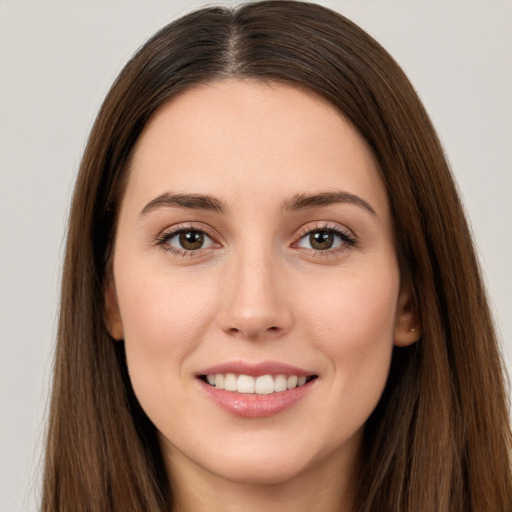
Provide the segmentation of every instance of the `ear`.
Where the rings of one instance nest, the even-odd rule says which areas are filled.
[[[401,347],[408,346],[418,341],[421,336],[422,332],[417,302],[413,287],[409,284],[403,284],[400,291],[397,304],[394,339],[394,345]]]
[[[115,286],[112,278],[110,278],[106,286],[105,293],[105,323],[108,331],[112,338],[118,341],[124,339],[124,332],[120,314]]]

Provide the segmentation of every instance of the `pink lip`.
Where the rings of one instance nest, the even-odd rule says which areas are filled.
[[[209,367],[197,372],[196,376],[226,373],[241,374],[253,376],[253,377],[268,374],[278,375],[279,374],[302,376],[308,376],[315,375],[315,371],[309,371],[283,363],[274,361],[265,361],[258,363],[250,363],[242,361],[235,361],[231,362],[227,362]]]
[[[239,417],[248,418],[261,418],[275,415],[289,408],[301,400],[315,385],[318,379],[312,380],[302,386],[285,391],[273,393],[268,395],[242,394],[234,392],[218,389],[198,378],[197,380],[205,394],[225,411]]]
[[[292,406],[302,399],[314,386],[317,379],[312,380],[302,386],[288,390],[267,395],[245,394],[218,389],[199,378],[197,380],[205,394],[218,405],[227,412],[240,417],[249,418],[258,418],[271,416],[279,413]],[[276,375],[280,374],[289,375],[295,375],[299,377],[316,375],[315,371],[310,371],[284,363],[273,361],[265,361],[258,363],[251,363],[244,361],[232,361],[211,366],[203,369],[196,374],[197,377],[215,374],[225,374],[229,373],[249,375],[254,377],[267,374]]]

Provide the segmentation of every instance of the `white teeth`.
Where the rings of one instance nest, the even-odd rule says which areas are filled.
[[[215,387],[219,389],[224,389],[224,375],[222,374],[217,374],[214,376],[215,382]]]
[[[237,385],[238,383],[238,392],[241,393],[245,393],[250,394],[254,393],[255,389],[255,380],[253,377],[246,375],[239,375]]]
[[[255,382],[255,394],[270,394],[275,391],[274,380],[271,375],[258,376]]]
[[[237,383],[237,379],[236,375],[232,373],[228,373],[225,377],[224,384],[224,389],[228,391],[237,391],[238,388]]]
[[[281,392],[298,387],[303,386],[308,379],[304,376],[299,377],[295,375],[288,376],[281,374],[273,376],[268,374],[256,377],[242,374],[226,373],[228,374],[212,374],[205,376],[208,383],[218,389],[224,389],[228,391],[246,394],[255,394],[264,395],[276,392]]]
[[[274,383],[274,390],[277,392],[285,391],[287,388],[287,379],[285,375],[279,375],[275,378]]]
[[[294,375],[290,376],[289,376],[287,380],[287,388],[290,389],[297,387],[298,379],[298,377]]]

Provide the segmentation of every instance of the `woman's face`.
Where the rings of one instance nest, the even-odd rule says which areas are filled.
[[[130,379],[139,402],[158,430],[165,459],[171,471],[176,465],[233,481],[276,483],[326,468],[349,468],[357,457],[363,425],[378,402],[387,379],[393,343],[412,343],[412,312],[410,294],[401,287],[388,200],[374,160],[364,141],[330,104],[315,95],[289,86],[233,79],[195,87],[172,99],[155,113],[146,126],[136,146],[118,224],[113,261],[113,276],[107,295],[109,328],[114,337],[124,339]]]

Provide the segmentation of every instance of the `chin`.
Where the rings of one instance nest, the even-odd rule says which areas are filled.
[[[265,459],[258,457],[251,460],[243,460],[237,459],[235,463],[217,464],[210,469],[218,476],[226,480],[243,484],[262,485],[280,485],[295,479],[299,475],[308,469],[308,465],[301,461],[287,459],[284,457],[270,457]]]
[[[343,469],[338,461],[353,462],[356,458],[361,439],[359,435],[352,436],[348,439],[337,439],[330,443],[317,443],[310,439],[277,436],[267,433],[256,440],[240,439],[223,445],[221,449],[206,449],[205,445],[198,449],[193,448],[186,451],[176,450],[176,447],[167,452],[172,466],[178,469],[184,461],[183,456],[197,469],[199,468],[222,481],[250,485],[258,485],[277,486],[294,482],[299,482],[313,472],[324,473],[326,478],[338,472],[342,475]]]

